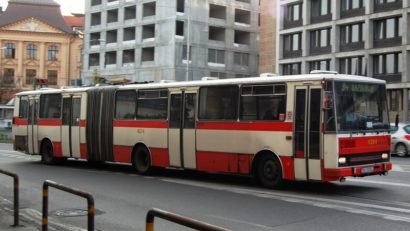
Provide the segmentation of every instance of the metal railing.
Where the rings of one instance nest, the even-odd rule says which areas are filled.
[[[19,224],[19,179],[17,174],[13,173],[3,170],[0,169],[0,173],[1,173],[8,176],[13,177],[14,197],[14,203],[13,201],[14,209],[14,222],[13,226],[18,226]]]
[[[89,231],[93,231],[94,229],[94,200],[91,194],[81,191],[77,189],[68,187],[57,183],[52,181],[46,180],[43,185],[43,202],[42,207],[43,205],[42,212],[42,229],[43,231],[47,231],[48,227],[48,188],[51,187],[70,193],[87,199],[87,203],[88,225],[88,229]]]
[[[157,217],[176,223],[193,229],[204,231],[230,231],[230,230],[203,222],[186,217],[173,213],[154,208],[154,209],[149,210],[146,217],[146,231],[153,231],[154,229],[154,218]]]

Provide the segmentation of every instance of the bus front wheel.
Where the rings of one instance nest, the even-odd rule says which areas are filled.
[[[146,175],[149,174],[152,169],[151,163],[151,159],[150,155],[148,151],[145,147],[140,146],[136,148],[133,155],[133,165],[136,171],[140,174]]]
[[[270,188],[279,188],[283,183],[282,174],[282,170],[281,165],[278,159],[271,155],[264,155],[259,159],[258,163],[256,173],[259,183],[265,187]]]

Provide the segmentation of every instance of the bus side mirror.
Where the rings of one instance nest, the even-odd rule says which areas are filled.
[[[329,91],[325,91],[324,94],[323,105],[323,109],[325,110],[329,110],[333,109],[334,105],[333,100],[333,92]]]

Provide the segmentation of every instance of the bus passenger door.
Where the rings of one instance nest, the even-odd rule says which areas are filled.
[[[294,131],[294,140],[295,178],[299,180],[321,180],[321,158],[322,158],[320,146],[321,138],[320,140],[321,98],[321,88],[304,86],[302,87],[297,87],[295,93]]]
[[[169,131],[169,150],[170,166],[191,169],[196,169],[196,141],[195,124],[196,100],[197,94],[193,91],[179,91],[177,92],[171,92],[170,116]]]
[[[28,150],[29,154],[35,154],[39,153],[38,146],[37,125],[38,102],[38,99],[33,98],[29,98],[29,104],[28,121],[27,132]]]
[[[63,103],[62,124],[61,128],[62,140],[62,155],[65,157],[69,157],[80,158],[80,118],[81,98],[71,95],[63,98]]]

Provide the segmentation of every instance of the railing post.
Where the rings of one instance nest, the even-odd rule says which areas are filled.
[[[13,226],[15,227],[19,225],[19,179],[17,174],[13,173],[3,170],[0,169],[0,173],[1,173],[8,176],[13,177],[13,192],[14,200],[13,204],[14,210],[14,222]]]
[[[86,199],[87,199],[87,204],[88,224],[87,226],[89,231],[94,231],[94,213],[95,209],[94,200],[91,194],[72,188],[56,183],[52,181],[46,180],[43,185],[43,200],[42,207],[43,205],[42,226],[42,231],[47,231],[48,227],[48,196],[49,192],[48,188],[51,187],[82,197]]]
[[[230,231],[230,230],[220,227],[216,226],[200,221],[196,220],[186,217],[173,213],[154,208],[154,209],[149,210],[146,216],[146,231],[154,231],[154,218],[157,217],[176,223],[193,229],[204,231]]]

